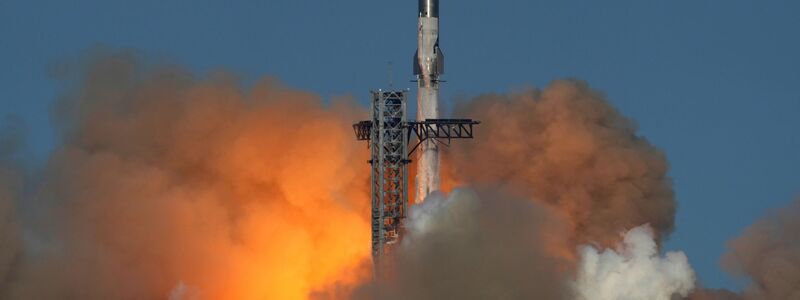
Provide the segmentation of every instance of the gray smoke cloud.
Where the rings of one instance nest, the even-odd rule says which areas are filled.
[[[565,228],[546,207],[524,200],[494,192],[478,192],[459,188],[446,197],[441,194],[431,194],[423,204],[415,206],[407,224],[407,235],[396,250],[392,268],[394,274],[390,281],[371,283],[356,294],[357,299],[570,299],[571,290],[568,285],[569,272],[560,267],[566,264],[548,251],[545,234],[561,234]],[[377,295],[376,288],[381,288]]]
[[[549,208],[540,204],[494,191],[474,192],[468,189],[457,189],[447,197],[435,193],[422,204],[414,207],[407,223],[407,234],[401,244],[392,250],[394,256],[387,279],[365,285],[356,295],[355,299],[552,299],[579,300],[670,300],[685,297],[694,287],[695,277],[686,257],[682,252],[659,253],[652,229],[645,225],[620,233],[623,241],[611,249],[599,249],[591,245],[582,245],[576,270],[569,269],[570,263],[553,251],[565,240],[567,227]]]

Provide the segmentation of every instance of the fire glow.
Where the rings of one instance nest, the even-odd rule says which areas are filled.
[[[374,282],[370,273],[369,175],[365,161],[369,150],[352,139],[351,120],[366,119],[366,112],[350,101],[340,100],[327,104],[313,94],[290,89],[267,79],[248,89],[224,74],[200,80],[179,67],[145,65],[129,54],[116,54],[92,59],[56,107],[56,121],[63,129],[60,144],[37,176],[29,176],[7,156],[14,151],[0,152],[0,255],[0,296],[5,299],[353,299],[372,299],[376,288],[383,290],[382,299],[496,299],[633,300],[630,295],[652,299],[708,299],[785,300],[798,294],[797,237],[800,209],[798,202],[757,223],[731,244],[723,266],[754,280],[741,294],[698,288],[682,252],[661,254],[661,242],[674,228],[675,202],[664,154],[637,134],[635,126],[586,83],[572,80],[555,81],[546,88],[508,94],[480,96],[459,105],[454,112],[483,121],[474,141],[446,149],[442,181],[449,187],[411,210],[408,235],[393,258],[400,262],[395,283]],[[12,149],[19,139],[12,132],[0,134],[1,149]]]

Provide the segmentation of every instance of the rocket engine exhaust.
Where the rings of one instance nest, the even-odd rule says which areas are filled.
[[[439,115],[438,103],[439,87],[439,75],[444,74],[444,58],[439,46],[439,0],[419,0],[418,49],[414,57],[413,68],[418,80],[418,93],[417,120],[422,121],[429,119],[437,119]],[[417,186],[415,203],[421,203],[431,192],[439,190],[440,184],[439,151],[435,140],[429,140],[421,143],[418,157],[417,178],[416,182]]]

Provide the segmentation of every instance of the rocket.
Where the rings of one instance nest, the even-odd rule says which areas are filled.
[[[439,76],[444,73],[444,57],[439,45],[439,0],[419,0],[418,19],[418,48],[414,56],[413,67],[414,73],[417,77],[418,86],[417,121],[424,121],[428,119],[435,119],[439,117],[438,105],[439,83]],[[431,139],[421,143],[418,154],[415,203],[421,203],[432,192],[438,190],[440,185],[439,172],[439,151],[435,140]]]
[[[413,63],[414,69],[414,74],[420,77],[429,76],[437,80],[439,75],[444,73],[444,57],[439,46],[439,0],[419,0],[419,10],[418,45],[418,49],[415,54]]]

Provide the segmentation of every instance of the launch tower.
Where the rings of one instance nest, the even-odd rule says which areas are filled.
[[[371,119],[353,125],[357,139],[368,141],[371,152],[371,222],[374,275],[378,278],[386,276],[388,266],[384,260],[385,256],[401,238],[405,219],[408,214],[408,171],[409,157],[415,150],[420,149],[417,173],[417,182],[416,203],[420,203],[430,193],[439,189],[439,145],[449,145],[452,139],[473,138],[473,126],[480,123],[469,119],[439,119],[438,102],[439,76],[444,70],[444,58],[439,46],[439,0],[419,0],[418,48],[414,58],[414,73],[418,78],[417,121],[406,121],[407,90],[373,91],[371,95]]]
[[[382,266],[379,262],[385,251],[384,245],[392,245],[398,241],[403,220],[407,214],[408,208],[408,195],[407,191],[408,181],[408,137],[405,120],[406,110],[406,91],[380,91],[372,91],[372,117],[370,121],[363,121],[354,125],[358,140],[368,140],[371,151],[369,163],[371,164],[371,227],[372,249],[375,274],[379,274]]]
[[[425,142],[434,142],[447,145],[454,139],[473,138],[473,126],[480,123],[470,119],[429,119],[422,121],[406,121],[407,91],[402,90],[386,91],[380,90],[371,92],[371,119],[353,125],[357,140],[368,141],[372,158],[368,161],[371,165],[371,228],[373,264],[376,277],[382,273],[386,263],[381,262],[386,253],[391,251],[391,246],[398,242],[402,234],[404,221],[408,212],[408,172],[409,156]]]

